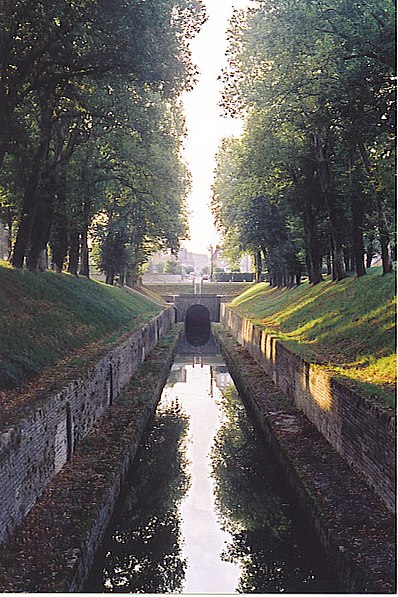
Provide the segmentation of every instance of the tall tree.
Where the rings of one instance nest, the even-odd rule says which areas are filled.
[[[240,113],[252,120],[258,113],[263,114],[262,136],[272,135],[289,126],[292,134],[305,137],[307,146],[313,146],[309,156],[312,161],[311,170],[327,211],[335,280],[345,276],[343,253],[348,243],[355,247],[358,276],[364,273],[360,254],[362,243],[361,219],[373,200],[377,210],[377,224],[385,274],[390,270],[388,245],[390,224],[386,217],[394,195],[391,180],[381,176],[376,164],[376,157],[382,154],[390,160],[394,153],[395,93],[393,84],[395,59],[394,27],[395,17],[394,3],[390,0],[349,3],[338,0],[303,1],[277,0],[273,2],[259,1],[251,11],[235,13],[231,23],[228,57],[229,63],[224,75],[223,107],[232,114]],[[281,154],[269,143],[265,143],[271,152],[263,173],[265,179],[269,176],[267,169],[278,167]],[[291,156],[290,173],[300,172],[302,160]],[[347,217],[351,203],[352,233],[347,237]],[[363,165],[362,176],[358,166],[359,158]],[[306,225],[312,220],[307,212]],[[390,171],[394,169],[393,162],[389,161]],[[265,161],[259,151],[260,164]],[[259,140],[258,129],[252,129]]]
[[[50,240],[56,268],[62,270],[69,247],[71,251],[69,266],[72,272],[77,273],[77,250],[80,243],[81,255],[80,272],[88,276],[88,240],[89,226],[101,204],[98,194],[100,182],[104,183],[104,168],[109,179],[124,178],[121,182],[124,187],[134,187],[133,167],[129,173],[126,163],[133,160],[136,170],[144,171],[143,159],[151,160],[149,153],[141,157],[125,144],[126,154],[120,157],[121,164],[110,163],[105,157],[106,151],[115,153],[111,143],[120,141],[119,132],[125,128],[128,135],[150,140],[153,123],[137,114],[143,108],[156,104],[176,110],[179,93],[193,86],[196,71],[191,61],[188,41],[199,29],[204,20],[204,8],[200,0],[146,0],[121,0],[97,2],[58,0],[49,7],[42,1],[13,3],[6,0],[0,8],[0,22],[3,26],[0,36],[1,61],[0,66],[0,112],[4,126],[0,126],[0,166],[7,155],[21,164],[23,175],[17,186],[24,188],[11,261],[17,267],[22,267],[25,260],[30,269],[35,269]],[[183,203],[185,188],[179,166],[173,166],[168,172],[180,194],[177,202],[183,218]],[[184,235],[184,226],[176,225],[172,231],[162,232],[163,236]],[[96,145],[103,149],[98,162],[87,155]],[[0,183],[7,190],[13,186],[0,172]],[[169,145],[173,158],[180,162],[179,150]],[[181,131],[174,130],[177,146],[181,141]],[[79,189],[72,183],[76,174],[81,184]]]

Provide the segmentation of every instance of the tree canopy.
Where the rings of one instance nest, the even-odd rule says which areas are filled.
[[[245,129],[240,141],[226,141],[220,148],[213,194],[213,213],[228,245],[256,254],[257,261],[265,262],[271,282],[280,285],[290,284],[304,268],[313,284],[322,280],[322,264],[328,267],[336,280],[343,278],[348,270],[355,269],[358,276],[365,274],[365,254],[370,260],[377,247],[383,258],[383,273],[391,272],[391,260],[395,258],[395,134],[396,116],[395,77],[395,4],[391,1],[359,0],[355,3],[344,0],[260,0],[248,11],[235,11],[229,31],[228,65],[223,74],[224,86],[222,105],[226,113],[245,117]]]
[[[184,202],[189,188],[189,177],[181,156],[181,145],[185,132],[179,94],[193,86],[196,74],[188,46],[189,39],[198,32],[205,19],[204,8],[200,0],[102,0],[98,2],[59,0],[53,3],[4,0],[0,9],[0,217],[10,233],[10,260],[16,268],[26,266],[32,270],[45,267],[47,247],[51,252],[51,262],[60,271],[67,266],[72,273],[89,274],[89,253],[91,248],[110,283],[117,275],[133,284],[148,254],[161,248],[177,249],[187,230]]]

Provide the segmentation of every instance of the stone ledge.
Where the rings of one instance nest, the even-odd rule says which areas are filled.
[[[348,592],[371,593],[395,593],[395,551],[396,547],[395,528],[395,518],[382,501],[331,446],[324,437],[278,388],[244,348],[237,344],[230,333],[218,326],[214,326],[214,332],[220,343],[224,358],[241,396],[249,406],[267,441],[274,450],[276,461],[283,471],[288,484],[293,491],[326,554],[326,565],[336,573]]]

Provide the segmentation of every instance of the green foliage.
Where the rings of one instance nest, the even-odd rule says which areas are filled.
[[[272,335],[309,360],[322,364],[338,376],[342,376],[366,395],[380,398],[388,404],[392,404],[395,398],[396,364],[395,344],[396,336],[396,302],[395,279],[390,276],[379,278],[380,268],[373,268],[367,276],[359,278],[349,277],[338,284],[328,281],[314,287],[303,286],[292,290],[278,290],[265,283],[255,286],[234,299],[233,304],[238,311],[261,325]]]
[[[281,493],[277,492],[280,470],[275,468],[271,453],[251,424],[237,391],[232,385],[224,388],[220,406],[223,412],[223,419],[212,449],[212,473],[215,483],[216,504],[223,526],[232,536],[222,555],[223,559],[237,564],[240,568],[240,577],[237,589],[238,593],[294,593],[299,591],[324,593],[326,583],[318,576],[314,559],[308,563],[300,546],[301,538],[290,518],[286,502]]]
[[[160,307],[148,299],[138,294],[127,293],[120,289],[85,279],[67,275],[60,276],[51,272],[45,272],[41,275],[13,269],[1,261],[0,272],[0,389],[12,388],[21,385],[41,373],[45,369],[68,357],[79,349],[95,342],[104,342],[112,335],[120,335],[129,330],[139,326],[142,322],[160,311]]]
[[[279,0],[275,2],[261,2],[246,12],[235,12],[229,30],[228,67],[224,73],[223,106],[231,114],[240,113],[247,120],[242,138],[225,141],[218,156],[216,182],[214,187],[213,210],[227,245],[258,252],[270,240],[265,257],[269,270],[275,269],[297,270],[298,262],[306,266],[310,281],[315,284],[321,281],[320,261],[330,253],[333,259],[333,277],[337,280],[345,278],[345,269],[353,269],[353,261],[358,276],[363,275],[363,236],[376,230],[385,273],[390,271],[389,241],[394,238],[395,193],[393,179],[395,168],[395,126],[394,51],[395,7],[391,0],[349,3],[338,0],[320,2]],[[269,212],[270,208],[278,216],[279,224]]]
[[[248,471],[245,466],[256,461],[254,457],[249,458],[249,452],[255,452],[254,430],[247,424],[246,413],[234,386],[228,386],[223,392],[223,411],[227,418],[227,423],[223,425],[217,435],[212,452],[213,476],[218,480],[216,495],[218,505],[224,517],[228,518],[228,528],[230,532],[236,533],[244,529],[248,531],[259,527],[266,528],[270,535],[277,538],[289,531],[289,521],[283,516],[277,496],[267,497],[268,485],[262,475],[260,470],[255,484],[253,477],[254,470]],[[253,493],[254,484],[259,491]],[[263,501],[268,498],[267,509]]]
[[[161,248],[177,249],[186,232],[185,200],[190,179],[181,158],[181,143],[185,133],[179,95],[193,85],[195,73],[187,43],[198,31],[204,20],[204,7],[199,0],[129,1],[101,2],[58,0],[48,7],[41,1],[27,5],[5,1],[0,10],[2,64],[0,68],[0,163],[0,215],[13,235],[12,263],[21,269],[25,261],[30,270],[42,269],[41,256],[49,243],[56,268],[62,270],[67,259],[69,272],[77,273],[79,248],[82,254],[80,272],[89,275],[87,240],[90,228],[100,215],[108,233],[96,235],[100,264],[112,284],[116,272],[122,280],[129,275],[133,283],[150,253]],[[98,225],[90,233],[98,232]]]
[[[253,161],[258,157],[250,155],[249,138],[247,134],[238,141],[234,139],[224,141],[217,158],[216,180],[213,186],[212,208],[219,230],[224,236],[228,254],[250,252],[258,263],[264,259],[270,278],[275,285],[292,285],[294,277],[300,275],[303,267],[298,258],[298,243],[294,241],[292,228],[282,207],[278,205],[270,193],[276,194],[275,180],[267,190],[269,194],[265,196],[261,191],[267,183],[253,172]]]

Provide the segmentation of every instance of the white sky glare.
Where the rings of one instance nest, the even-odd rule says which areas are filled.
[[[187,202],[190,215],[190,239],[182,244],[191,252],[207,254],[210,245],[220,241],[214,225],[210,207],[211,193],[215,164],[215,155],[222,138],[232,135],[240,135],[242,123],[236,119],[222,117],[219,105],[222,84],[217,79],[226,63],[225,52],[227,46],[226,33],[233,8],[247,8],[251,0],[205,0],[208,19],[197,36],[191,42],[192,59],[199,69],[198,82],[192,91],[184,94],[183,101],[186,118],[187,134],[184,156],[192,176],[192,190]]]

